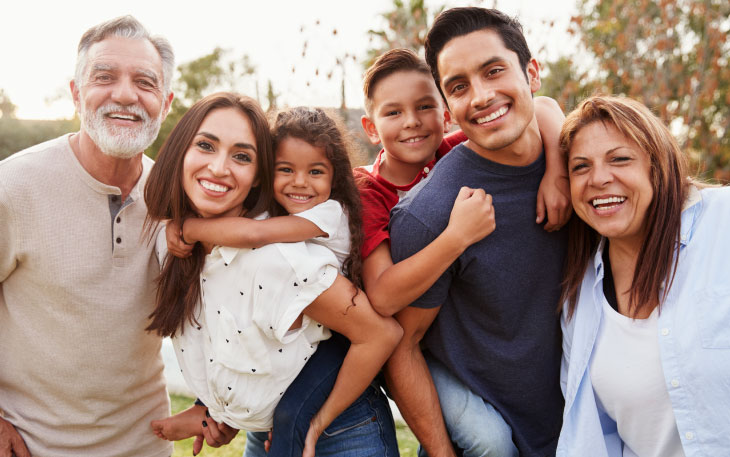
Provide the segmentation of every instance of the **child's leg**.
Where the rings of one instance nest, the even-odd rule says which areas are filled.
[[[310,420],[321,407],[331,391],[349,346],[349,340],[338,334],[333,334],[332,338],[320,343],[318,349],[285,393],[275,411],[272,442],[268,457],[286,457],[301,456]],[[317,442],[316,452],[318,456],[335,455],[339,457],[352,455],[386,457],[398,455],[393,419],[384,395],[370,386],[352,405],[333,421]],[[363,437],[360,441],[367,448],[355,449],[348,445]]]
[[[176,441],[202,434],[202,421],[206,420],[207,407],[199,405],[194,405],[186,410],[168,418],[161,420],[157,420],[151,421],[151,426],[155,434],[160,438],[172,441]]]

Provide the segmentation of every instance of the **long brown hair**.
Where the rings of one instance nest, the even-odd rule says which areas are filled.
[[[343,274],[358,287],[362,289],[362,269],[361,246],[363,237],[360,195],[354,179],[350,159],[353,149],[352,142],[338,117],[333,113],[328,113],[319,108],[296,107],[279,112],[276,116],[272,130],[272,134],[275,148],[286,138],[291,137],[302,140],[315,147],[322,148],[333,167],[333,177],[330,198],[339,202],[346,211],[349,223],[351,247],[350,253],[343,263]]]
[[[224,92],[210,95],[195,103],[182,117],[162,146],[145,186],[144,195],[148,210],[145,226],[148,231],[158,222],[169,219],[180,225],[184,218],[195,214],[193,206],[185,194],[182,182],[184,158],[202,122],[211,111],[223,108],[234,108],[240,110],[249,120],[256,139],[256,152],[258,186],[252,188],[244,202],[247,217],[253,217],[268,208],[272,200],[273,148],[267,120],[259,104],[252,98],[232,93]],[[195,312],[200,296],[199,276],[204,264],[205,253],[201,243],[196,243],[191,256],[183,259],[168,255],[158,279],[155,310],[149,315],[152,321],[146,330],[155,332],[161,336],[174,336],[186,323],[195,324]]]
[[[666,126],[644,105],[628,98],[597,95],[583,101],[565,120],[560,137],[560,147],[567,159],[575,137],[580,130],[595,122],[611,125],[627,138],[633,141],[649,156],[651,164],[651,178],[654,195],[646,214],[646,238],[639,251],[629,295],[629,314],[634,317],[643,309],[652,310],[660,306],[673,281],[676,270],[676,257],[679,247],[682,206],[687,196],[689,182],[686,158]],[[572,316],[575,310],[578,291],[587,267],[602,236],[574,214],[569,223],[568,252],[566,256],[561,304],[568,300],[568,317]],[[663,292],[662,284],[666,282]]]

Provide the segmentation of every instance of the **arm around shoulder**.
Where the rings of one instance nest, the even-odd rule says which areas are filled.
[[[257,248],[269,244],[281,242],[298,242],[325,235],[319,227],[309,220],[294,216],[280,216],[263,220],[259,220],[241,217],[201,218],[188,218],[183,225],[183,237],[188,243],[201,242],[239,248]]]

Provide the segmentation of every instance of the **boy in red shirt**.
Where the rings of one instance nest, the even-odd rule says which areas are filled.
[[[462,188],[454,204],[449,224],[442,234],[422,250],[397,264],[392,262],[388,229],[390,211],[403,195],[428,176],[437,161],[454,147],[468,138],[459,130],[443,137],[450,129],[450,115],[434,82],[428,64],[408,49],[393,49],[381,55],[365,73],[364,86],[366,115],[362,119],[363,128],[373,144],[383,143],[383,148],[372,165],[354,169],[362,199],[364,239],[362,248],[363,264],[363,280],[366,292],[374,308],[383,315],[390,316],[401,310],[426,291],[468,246],[490,234],[495,229],[495,216],[490,197],[480,189]],[[539,96],[535,101],[535,110],[546,153],[546,171],[538,193],[536,224],[542,223],[547,218],[544,228],[548,231],[557,230],[568,221],[571,211],[566,166],[559,153],[558,136],[564,116],[555,100]]]

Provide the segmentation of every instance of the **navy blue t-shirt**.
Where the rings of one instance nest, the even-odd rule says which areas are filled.
[[[561,273],[566,244],[565,230],[551,234],[535,223],[537,191],[545,169],[544,155],[529,165],[522,167],[507,166],[485,159],[461,144],[440,160],[429,177],[406,195],[391,212],[390,231],[393,262],[398,262],[418,252],[436,238],[447,226],[453,203],[461,187],[481,188],[492,195],[497,228],[489,236],[468,248],[429,290],[411,305],[423,308],[443,307],[423,339],[424,349],[449,369],[467,386],[499,410],[513,430],[513,439],[522,456],[539,456],[554,455],[562,420],[563,402],[559,381],[561,350],[561,335],[557,310],[560,292]]]

